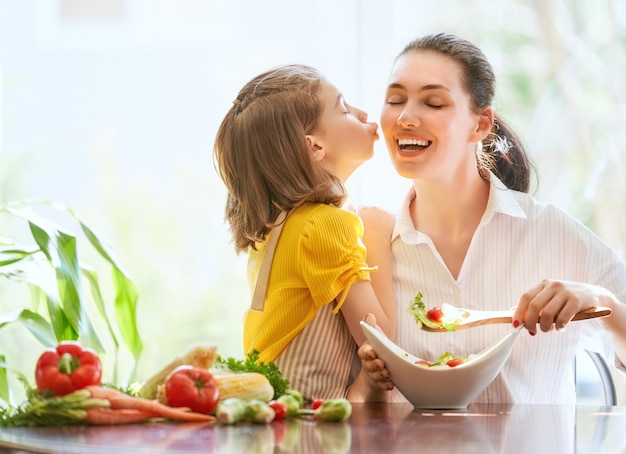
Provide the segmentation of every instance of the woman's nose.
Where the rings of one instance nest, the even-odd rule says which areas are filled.
[[[405,107],[402,111],[397,118],[397,124],[402,127],[408,128],[409,127],[416,127],[419,122],[417,119],[416,115],[413,114]]]

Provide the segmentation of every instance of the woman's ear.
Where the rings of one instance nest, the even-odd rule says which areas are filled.
[[[322,145],[316,140],[315,136],[311,135],[306,135],[306,139],[309,149],[311,156],[312,161],[322,161],[325,157],[325,151]]]
[[[477,141],[481,141],[485,139],[491,132],[494,124],[494,112],[492,106],[488,106],[483,108],[481,113],[478,115],[478,119],[475,132]]]

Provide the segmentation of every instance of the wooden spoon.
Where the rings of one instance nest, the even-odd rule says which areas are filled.
[[[457,308],[463,320],[455,326],[456,330],[483,325],[496,324],[512,324],[512,317],[514,313],[514,309],[498,311],[490,311],[474,310]],[[592,307],[574,315],[571,321],[576,321],[608,316],[612,313],[611,309],[604,307]],[[449,332],[445,327],[431,328],[426,326],[422,323],[420,329],[431,332]]]

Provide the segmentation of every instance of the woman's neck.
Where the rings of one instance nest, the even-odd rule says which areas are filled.
[[[419,180],[414,181],[416,196],[410,207],[411,216],[416,229],[430,237],[453,276],[457,277],[474,234],[486,209],[489,195],[489,183],[476,174],[476,178],[460,179],[451,179],[447,181]]]

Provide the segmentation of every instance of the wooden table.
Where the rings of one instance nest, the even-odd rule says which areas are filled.
[[[110,427],[0,428],[0,453],[18,452],[61,453],[202,453],[311,453],[321,452],[344,453],[396,453],[419,452],[470,453],[626,453],[626,407],[472,404],[466,411],[427,411],[414,409],[408,404],[353,404],[353,416],[346,423],[322,423],[300,419],[275,422],[269,425],[242,424],[235,426],[161,423]]]

